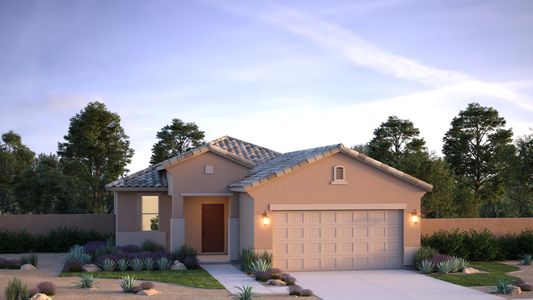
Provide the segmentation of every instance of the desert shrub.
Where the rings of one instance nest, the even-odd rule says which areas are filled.
[[[136,281],[135,277],[128,275],[120,279],[120,286],[125,293],[129,293],[133,292],[133,289],[135,285]]]
[[[456,264],[457,272],[461,272],[469,266],[469,261],[465,259],[461,258],[454,258],[454,263]]]
[[[301,294],[300,296],[304,297],[308,297],[313,296],[313,294],[312,290],[308,289],[303,289],[301,290]]]
[[[232,296],[232,299],[235,300],[251,300],[255,298],[256,298],[256,296],[253,292],[253,288],[250,286],[244,286],[240,287],[236,287],[238,290],[238,292]]]
[[[28,298],[29,294],[27,285],[23,283],[21,279],[20,279],[16,277],[10,280],[4,292],[7,300],[25,300]]]
[[[37,288],[30,288],[28,291],[28,298],[30,298],[34,296],[34,295],[38,293],[38,292]]]
[[[510,294],[512,291],[512,283],[510,280],[503,278],[501,278],[497,280],[496,285],[496,289],[499,294]]]
[[[82,267],[86,264],[82,261],[77,259],[72,259],[67,261],[66,262],[64,266],[63,271],[64,272],[78,272],[82,271]]]
[[[134,271],[142,271],[144,267],[144,264],[143,259],[137,258],[133,258],[135,259],[130,260],[129,264],[130,268]]]
[[[83,273],[81,274],[80,275],[80,281],[75,286],[79,288],[93,288],[95,285],[94,277],[92,273]]]
[[[251,272],[251,264],[256,260],[256,256],[255,251],[251,248],[244,248],[246,249],[242,249],[240,260],[241,268],[241,270],[247,272]]]
[[[273,258],[273,256],[271,252],[264,250],[261,254],[257,256],[256,260],[263,260],[267,262],[270,266],[272,266]]]
[[[297,285],[293,285],[289,287],[289,295],[294,296],[301,296],[302,290],[303,289],[299,286]]]
[[[464,241],[466,245],[467,251],[466,255],[460,256],[475,261],[491,261],[495,259],[498,255],[499,249],[494,236],[491,231],[485,229],[481,231],[471,230],[467,233],[464,233]]]
[[[169,258],[165,257],[160,257],[156,262],[157,268],[160,270],[166,270],[170,269],[172,262]]]
[[[433,272],[435,268],[435,265],[431,259],[425,259],[421,261],[416,265],[416,266],[418,270],[425,274],[428,274]]]
[[[91,262],[91,256],[85,252],[84,247],[78,245],[74,245],[67,254],[65,258],[65,265],[63,270],[67,272],[80,272],[83,265]]]
[[[105,242],[103,241],[90,241],[86,243],[83,246],[86,252],[91,255],[97,250],[105,246]]]
[[[519,244],[517,234],[505,234],[507,235],[498,236],[495,240],[499,250],[496,259],[499,260],[512,259],[516,259],[520,257],[519,248]]]
[[[122,272],[127,270],[128,268],[128,262],[125,258],[121,258],[116,261],[117,269]]]
[[[37,290],[41,293],[48,295],[46,296],[51,296],[55,294],[56,290],[56,289],[55,285],[51,282],[45,281],[44,282],[40,282],[37,286]]]
[[[186,244],[185,244],[180,247],[179,248],[174,250],[171,255],[173,260],[177,260],[183,263],[184,259],[188,257],[197,257],[197,250],[191,246]]]
[[[153,282],[147,281],[145,281],[141,283],[140,286],[142,290],[145,290],[154,288],[154,286],[155,286]]]
[[[187,269],[197,269],[200,267],[199,262],[197,258],[198,257],[190,256],[188,257],[186,257],[182,263],[186,266]]]
[[[154,269],[155,267],[155,262],[153,258],[149,257],[148,257],[144,259],[144,269],[149,271]]]
[[[272,266],[271,262],[261,258],[254,261],[253,260],[250,266],[250,270],[255,273],[261,271],[268,271]]]
[[[164,246],[158,244],[151,240],[145,240],[147,241],[143,242],[142,247],[141,247],[143,251],[154,252],[159,251],[163,251],[165,250]]]
[[[270,272],[266,271],[258,271],[254,273],[255,279],[258,281],[265,282],[270,279]]]
[[[115,260],[111,258],[107,257],[102,260],[101,261],[99,264],[100,267],[103,271],[110,272],[115,270],[116,264]]]
[[[414,266],[418,267],[422,261],[426,260],[430,260],[438,253],[436,249],[432,248],[433,247],[421,246],[416,253],[414,262]]]
[[[531,265],[533,257],[531,254],[525,254],[527,255],[523,255],[521,261],[522,265]]]
[[[456,229],[451,231],[439,231],[435,233],[431,236],[426,236],[422,238],[422,245],[434,248],[440,253],[446,254],[452,256],[463,257],[468,258],[467,248],[465,244],[465,233]]]
[[[454,266],[452,260],[444,260],[446,261],[442,261],[437,264],[436,265],[437,271],[442,274],[447,274],[453,272],[454,268]]]

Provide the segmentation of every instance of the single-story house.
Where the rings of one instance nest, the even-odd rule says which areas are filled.
[[[186,243],[196,248],[205,260],[233,261],[239,259],[240,251],[245,248],[272,252],[275,266],[287,271],[398,268],[411,264],[413,256],[420,245],[420,225],[418,221],[422,196],[432,189],[431,185],[366,156],[340,144],[282,153],[228,136],[215,140],[108,184],[107,188],[114,193],[114,205],[116,217],[116,241],[118,245],[139,244],[146,240],[152,240],[172,250]]]

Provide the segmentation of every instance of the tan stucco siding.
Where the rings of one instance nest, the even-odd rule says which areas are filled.
[[[207,152],[198,156],[180,163],[167,169],[168,179],[172,181],[169,184],[169,194],[173,194],[173,212],[172,217],[177,218],[183,218],[183,193],[196,193],[209,194],[230,193],[229,189],[229,185],[245,177],[249,170],[248,168],[221,156],[210,152]],[[214,174],[205,174],[204,169],[206,165],[212,165],[214,168]]]
[[[253,236],[255,224],[254,211],[254,200],[248,194],[244,193],[239,193],[239,209],[240,243],[240,250],[246,248],[250,248],[254,247],[254,236]]]
[[[308,165],[247,192],[254,200],[254,249],[272,249],[272,233],[271,226],[260,226],[260,214],[269,209],[269,204],[350,204],[401,203],[407,206],[404,216],[404,247],[418,247],[420,243],[420,224],[413,224],[410,220],[408,212],[414,209],[420,212],[420,199],[426,192],[404,181],[347,156],[341,152]],[[330,183],[333,178],[333,168],[340,165],[345,167],[347,185],[334,185]]]
[[[227,236],[228,204],[228,197],[184,197],[184,211],[185,221],[185,242],[201,252],[202,250],[202,204],[224,204],[224,221],[225,231],[224,229],[225,252],[227,252]]]

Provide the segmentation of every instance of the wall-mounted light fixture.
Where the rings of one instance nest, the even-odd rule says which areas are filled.
[[[271,222],[270,217],[266,212],[265,210],[261,215],[261,221],[264,226],[266,226],[270,225]]]
[[[420,220],[420,215],[418,214],[416,209],[412,209],[414,210],[411,213],[411,221],[415,224],[417,224]]]

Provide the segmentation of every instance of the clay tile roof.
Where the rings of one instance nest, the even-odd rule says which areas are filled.
[[[280,155],[280,153],[264,147],[258,146],[257,145],[228,136],[225,136],[210,142],[209,145],[220,148],[241,158],[247,161],[249,161],[255,164],[261,163],[274,157]]]
[[[164,188],[168,187],[166,175],[164,171],[157,171],[160,164],[156,164],[147,168],[127,176],[119,179],[113,182],[106,185],[106,189],[115,188]]]

